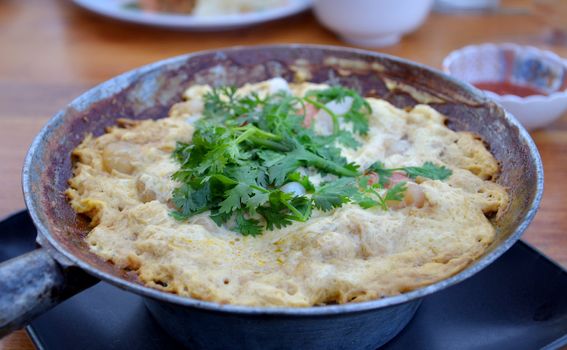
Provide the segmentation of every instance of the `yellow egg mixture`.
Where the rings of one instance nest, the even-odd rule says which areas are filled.
[[[427,105],[419,105],[408,111],[401,110],[380,99],[366,98],[373,111],[369,118],[370,129],[359,149],[342,151],[345,158],[366,167],[380,159],[389,167],[418,166],[428,161],[447,166],[454,173],[446,181],[419,179],[416,184],[425,197],[424,205],[396,207],[385,211],[379,208],[364,209],[353,203],[328,212],[315,211],[306,223],[297,222],[285,228],[268,231],[257,237],[245,236],[216,225],[205,213],[191,217],[186,223],[171,218],[171,192],[177,185],[170,177],[180,167],[171,156],[177,141],[190,142],[194,128],[191,124],[202,115],[204,94],[210,90],[210,86],[193,86],[184,93],[184,101],[173,106],[169,118],[137,122],[124,120],[100,137],[87,137],[72,153],[77,158],[67,194],[75,211],[91,217],[93,228],[86,240],[92,252],[122,268],[136,271],[141,281],[151,287],[203,300],[242,305],[267,306],[306,306],[368,300],[406,292],[451,276],[461,270],[481,255],[495,238],[495,229],[485,215],[499,213],[507,209],[508,197],[504,188],[494,182],[499,170],[498,163],[476,136],[466,132],[454,132],[445,126],[443,116]],[[302,97],[309,89],[319,89],[325,86],[308,83],[288,84],[280,78],[240,88],[241,93],[256,91],[263,94],[283,89]]]

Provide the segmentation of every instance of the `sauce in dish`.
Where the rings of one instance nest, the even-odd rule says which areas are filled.
[[[495,93],[499,95],[513,95],[521,97],[524,97],[536,95],[546,95],[545,93],[530,86],[526,86],[514,84],[509,82],[477,82],[472,85],[482,90],[487,90]]]

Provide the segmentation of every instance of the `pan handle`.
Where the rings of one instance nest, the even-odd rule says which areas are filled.
[[[14,330],[20,328],[42,313],[75,294],[93,285],[97,280],[76,267],[64,268],[53,259],[44,247],[4,262],[0,264],[0,338]]]

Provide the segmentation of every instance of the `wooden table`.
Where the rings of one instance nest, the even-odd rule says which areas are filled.
[[[228,46],[273,43],[310,43],[344,45],[333,34],[319,26],[312,14],[307,13],[288,19],[248,29],[216,33],[177,32],[126,24],[103,18],[78,8],[66,0],[2,0],[0,4],[0,169],[2,189],[0,193],[0,217],[24,208],[20,187],[20,174],[24,156],[34,136],[50,116],[87,89],[120,73],[160,59],[194,51]],[[543,26],[526,14],[509,14],[449,15],[433,14],[418,31],[404,38],[401,43],[378,51],[399,56],[439,68],[442,60],[450,51],[472,43],[509,41],[532,44],[552,50],[567,58],[567,47],[553,47],[542,45],[538,38]],[[567,267],[567,220],[567,189],[563,176],[567,175],[567,115],[549,127],[532,134],[542,155],[545,171],[545,192],[541,209],[523,238],[561,264]],[[18,331],[0,341],[0,349],[32,349],[33,345],[24,331]],[[530,4],[527,0],[503,1],[506,7],[526,6]]]

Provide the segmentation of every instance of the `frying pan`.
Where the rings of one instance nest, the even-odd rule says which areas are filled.
[[[35,139],[26,158],[23,173],[23,188],[26,204],[38,231],[37,240],[41,248],[0,265],[0,335],[21,326],[59,302],[101,280],[145,297],[146,305],[161,326],[182,344],[197,349],[249,348],[260,349],[291,348],[312,349],[329,348],[374,349],[395,336],[410,320],[423,297],[467,279],[488,265],[512,246],[525,230],[536,212],[543,191],[543,172],[540,158],[532,139],[516,120],[474,88],[427,67],[390,56],[359,50],[336,47],[301,45],[280,45],[276,46],[238,47],[190,54],[158,62],[121,75],[94,88],[79,97],[52,118]],[[498,236],[483,256],[458,274],[434,284],[407,293],[366,302],[301,308],[279,307],[272,308],[225,305],[182,297],[147,287],[138,282],[135,274],[120,270],[91,253],[83,239],[89,230],[87,221],[72,210],[63,193],[72,174],[71,152],[88,133],[100,135],[119,118],[147,119],[165,117],[170,106],[180,100],[181,92],[191,84],[234,85],[261,81],[278,75],[289,81],[304,79],[316,82],[339,83],[361,91],[363,95],[382,97],[402,109],[420,103],[427,103],[448,117],[448,127],[455,130],[467,130],[480,135],[501,165],[501,174],[497,181],[508,188],[511,200],[510,207],[503,216],[493,220]]]

